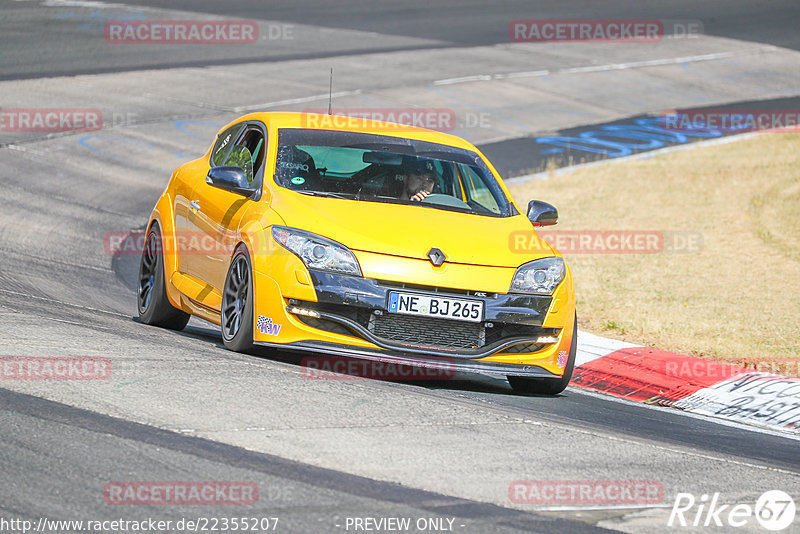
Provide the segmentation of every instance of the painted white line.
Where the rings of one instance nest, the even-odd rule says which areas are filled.
[[[738,421],[719,416],[681,410],[672,407],[650,404],[614,396],[606,393],[571,385],[568,389],[575,393],[583,395],[591,396],[622,403],[632,406],[638,406],[646,409],[667,412],[683,417],[687,417],[742,430],[784,438],[791,439],[800,442],[800,434],[795,433],[787,429],[783,430],[778,430],[771,428]]]
[[[346,91],[336,92],[329,95],[328,93],[306,97],[276,101],[233,108],[233,112],[243,112],[295,104],[304,103],[327,99],[361,94],[363,90],[359,89],[352,91]]]
[[[509,79],[531,77],[536,77],[547,76],[551,72],[547,70],[539,70],[537,71],[531,71],[511,73],[505,75],[501,74],[495,75],[500,79]]]
[[[697,452],[688,445],[661,445],[655,442],[648,440],[635,439],[617,434],[611,434],[596,430],[583,428],[579,426],[571,426],[566,423],[546,422],[541,426],[560,429],[566,432],[574,432],[585,435],[599,437],[616,442],[632,444],[636,446],[647,447],[658,450],[729,464],[738,465],[760,470],[800,476],[800,471],[760,464],[741,460],[726,453],[717,453],[721,455]],[[643,404],[595,392],[590,392],[598,396],[652,409],[657,408],[676,413],[674,409]],[[751,431],[769,433],[785,438],[794,439],[799,439],[789,434],[766,431],[750,425],[740,425],[739,429]],[[726,420],[708,417],[707,421],[735,426]],[[589,390],[571,387],[567,389],[586,394]],[[695,415],[683,412],[684,415],[691,416]]]
[[[719,60],[733,57],[738,54],[731,52],[723,52],[710,54],[659,59],[593,66],[564,69],[557,72],[562,73],[573,73],[596,72],[615,70],[623,70],[633,68],[637,68],[675,64],[694,62]],[[775,47],[768,47],[774,50]]]
[[[21,296],[30,299],[34,299],[70,307],[117,316],[127,319],[131,319],[131,314],[124,314],[107,310],[80,305],[67,302],[47,297],[38,296],[29,294],[0,288],[0,292],[3,293],[17,296]]]
[[[580,330],[578,332],[578,347],[576,355],[575,366],[579,366],[608,355],[613,352],[624,348],[639,347],[638,345],[602,337]]]
[[[472,76],[467,76],[455,78],[434,81],[432,85],[445,85],[468,82],[477,81],[488,81],[493,79],[495,75],[474,75]]]
[[[39,156],[45,156],[46,154],[45,152],[39,151],[29,148],[13,144],[8,144],[4,146],[0,146],[0,148],[5,148],[10,150],[28,153],[33,154]]]
[[[484,74],[445,79],[433,81],[433,85],[448,85],[478,81],[485,81],[532,77],[542,77],[551,75],[600,72],[677,64],[725,59],[748,53],[777,50],[776,46],[767,46],[736,52],[726,52],[680,57],[618,63],[565,68],[553,70],[542,70],[523,72],[517,72],[501,74]]]

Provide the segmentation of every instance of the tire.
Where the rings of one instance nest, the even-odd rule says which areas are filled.
[[[234,254],[225,281],[220,318],[221,322],[221,330],[224,346],[230,350],[237,352],[247,352],[253,349],[253,307],[254,295],[249,253],[245,245],[239,245]]]
[[[142,323],[174,330],[182,330],[188,322],[191,316],[181,310],[176,308],[170,303],[166,293],[162,243],[159,227],[155,222],[149,230],[145,243],[140,263],[137,291],[137,304],[139,317]]]
[[[529,395],[557,395],[564,391],[568,385],[573,373],[574,366],[577,349],[577,315],[575,318],[571,345],[567,363],[561,378],[554,379],[550,378],[530,378],[518,376],[507,376],[508,381],[513,390],[516,392]]]

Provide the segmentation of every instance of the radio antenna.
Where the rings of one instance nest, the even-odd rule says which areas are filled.
[[[333,67],[331,67],[330,72],[329,93],[329,100],[328,115],[332,115],[332,87],[333,71]]]

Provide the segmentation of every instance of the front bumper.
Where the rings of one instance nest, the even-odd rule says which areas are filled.
[[[533,378],[549,378],[558,379],[562,375],[553,373],[538,365],[526,365],[503,363],[487,361],[403,354],[404,353],[319,341],[301,341],[282,344],[259,341],[254,345],[285,350],[293,350],[360,359],[387,364],[440,370],[449,373],[463,372],[502,376],[521,376]]]
[[[384,349],[411,354],[440,355],[461,359],[476,359],[507,351],[514,353],[539,351],[546,345],[539,338],[558,336],[558,329],[546,329],[541,326],[551,304],[551,296],[493,294],[484,292],[448,289],[400,283],[311,271],[311,278],[317,294],[317,302],[312,302],[290,299],[287,311],[298,309],[313,311],[315,316],[299,315],[300,320],[314,328],[347,335],[354,335]],[[484,302],[484,316],[480,323],[388,313],[387,306],[390,291],[399,291],[429,294]]]
[[[255,341],[258,345],[411,366],[500,375],[511,375],[557,379],[563,372],[560,355],[569,351],[572,333],[571,314],[563,329],[561,319],[554,322],[552,310],[559,304],[549,296],[517,295],[440,288],[313,271],[307,272],[314,294],[298,298],[282,296],[281,285],[257,272],[256,280],[260,295],[257,307],[283,326],[279,336],[256,334]],[[389,291],[419,292],[462,299],[481,300],[484,304],[484,316],[480,323],[404,315],[387,312]],[[552,338],[547,342],[540,342],[541,337]]]

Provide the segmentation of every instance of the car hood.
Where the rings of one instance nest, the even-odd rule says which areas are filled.
[[[547,242],[539,238],[527,218],[523,215],[501,218],[474,215],[421,206],[405,205],[310,196],[288,191],[273,199],[273,208],[289,226],[311,232],[338,241],[354,251],[363,251],[410,258],[427,259],[427,253],[434,247],[445,253],[447,262],[477,265],[516,267],[534,259],[558,254]]]

